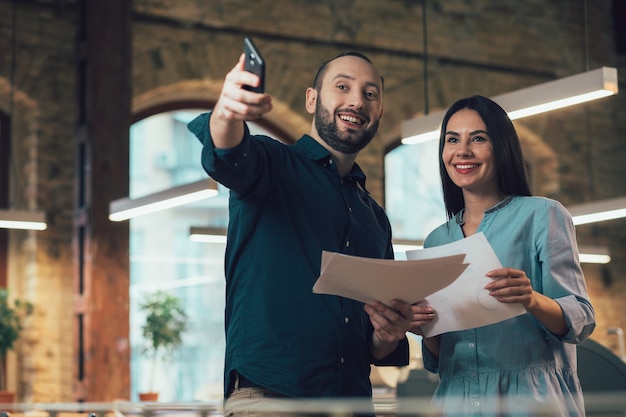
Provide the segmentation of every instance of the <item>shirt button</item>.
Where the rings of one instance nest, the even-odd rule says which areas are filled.
[[[351,212],[352,212],[352,208],[350,207],[348,207],[348,211]]]
[[[350,246],[350,241],[348,241],[350,240],[346,241],[345,246],[348,247]]]
[[[471,375],[472,377],[476,377],[477,373],[476,372],[472,372]]]
[[[345,317],[344,320],[344,321],[347,325],[349,322],[349,317]]]
[[[474,404],[475,407],[479,407],[480,406],[480,402],[479,401],[475,401]]]
[[[333,160],[331,159],[330,158],[328,162],[331,166],[333,164]]]
[[[474,346],[474,343],[469,343],[469,347],[472,348],[474,348],[475,344]]]
[[[244,152],[243,155],[245,157],[247,157],[247,153]]]

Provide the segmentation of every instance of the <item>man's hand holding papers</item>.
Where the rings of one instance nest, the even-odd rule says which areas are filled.
[[[313,288],[314,293],[339,295],[369,304],[377,300],[387,305],[394,299],[399,299],[411,304],[424,300],[423,305],[431,306],[436,312],[434,320],[421,327],[425,337],[431,337],[446,332],[474,328],[502,321],[526,313],[522,305],[499,303],[484,287],[490,280],[484,275],[489,271],[502,267],[493,250],[481,232],[467,238],[442,246],[406,252],[408,261],[385,260],[362,258],[323,251],[321,273]]]

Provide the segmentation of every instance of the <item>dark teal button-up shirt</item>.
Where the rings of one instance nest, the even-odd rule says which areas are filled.
[[[226,329],[225,392],[233,385],[233,372],[237,371],[258,385],[290,397],[354,397],[371,396],[370,363],[402,366],[408,364],[408,344],[406,340],[382,362],[376,363],[369,352],[373,329],[362,303],[336,296],[313,294],[312,288],[320,273],[322,250],[373,258],[392,258],[391,229],[386,214],[365,189],[365,175],[355,163],[350,175],[342,179],[327,150],[306,134],[293,145],[286,145],[266,136],[251,136],[246,126],[245,137],[238,147],[226,150],[214,148],[208,127],[210,114],[203,114],[189,124],[189,128],[203,144],[202,163],[207,173],[230,190],[228,238],[225,263],[226,287],[225,325]]]

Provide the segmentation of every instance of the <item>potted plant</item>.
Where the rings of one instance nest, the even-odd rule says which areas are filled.
[[[158,360],[166,361],[173,359],[173,354],[182,343],[182,334],[187,328],[187,316],[184,311],[180,299],[163,291],[157,291],[148,295],[143,302],[139,304],[140,310],[146,313],[145,321],[141,328],[144,339],[146,344],[143,349],[143,353],[147,354],[152,360],[149,392],[139,394],[140,401],[157,401],[158,393],[154,391],[152,385],[155,378],[154,375]]]
[[[0,288],[0,403],[10,403],[14,402],[15,394],[14,392],[6,390],[7,384],[7,377],[5,369],[7,351],[14,349],[15,344],[23,329],[22,318],[33,313],[33,306],[31,303],[15,299],[11,302],[8,297],[8,291],[4,288]]]

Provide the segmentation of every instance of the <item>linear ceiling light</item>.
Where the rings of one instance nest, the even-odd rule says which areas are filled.
[[[31,230],[46,230],[47,226],[44,212],[19,210],[0,209],[0,228]]]
[[[190,240],[195,242],[210,243],[226,243],[226,228],[199,227],[191,227],[189,235]]]
[[[611,258],[607,247],[599,246],[579,246],[579,261],[582,263],[592,263],[605,264],[610,262]]]
[[[597,246],[579,246],[579,261],[582,263],[594,263],[605,264],[610,262],[611,258],[610,259],[608,248],[601,246]],[[423,241],[419,240],[409,240],[393,239],[393,249],[395,253],[402,253],[411,250],[423,249]]]
[[[112,221],[123,221],[135,217],[163,210],[209,198],[217,195],[217,183],[212,179],[207,179],[167,189],[159,192],[135,199],[125,198],[120,199],[110,202],[109,219]]]
[[[579,225],[609,220],[626,217],[626,197],[619,197],[617,198],[609,199],[575,205],[568,207],[568,210],[572,216],[575,225]]]
[[[602,67],[595,70],[589,71],[493,97],[491,98],[507,111],[511,120],[529,116],[617,94],[618,90],[617,69],[610,67]],[[402,121],[402,144],[415,144],[430,140],[438,139],[441,122],[445,114],[445,109],[428,115]]]

